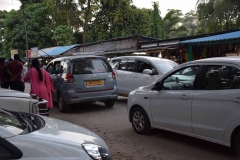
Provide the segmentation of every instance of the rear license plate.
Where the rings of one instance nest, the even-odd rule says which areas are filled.
[[[93,81],[86,81],[86,86],[91,86],[102,85],[103,84],[103,80],[95,80]]]

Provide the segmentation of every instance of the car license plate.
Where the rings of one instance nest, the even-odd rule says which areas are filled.
[[[92,81],[88,81],[86,82],[86,86],[91,86],[102,85],[103,84],[103,80],[96,80]]]

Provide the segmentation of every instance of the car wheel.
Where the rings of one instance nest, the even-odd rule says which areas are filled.
[[[104,103],[106,107],[110,107],[109,108],[114,106],[116,100],[106,100]]]
[[[240,131],[238,131],[237,135],[236,133],[235,142],[235,149],[238,156],[239,158],[240,156]]]
[[[136,133],[137,132],[139,134],[144,134],[142,135],[149,134],[151,130],[151,127],[149,119],[147,113],[144,111],[145,110],[139,107],[138,107],[134,109],[131,115],[132,125]]]
[[[60,92],[58,95],[58,107],[60,112],[64,113],[68,112],[69,108],[69,107],[64,101]]]

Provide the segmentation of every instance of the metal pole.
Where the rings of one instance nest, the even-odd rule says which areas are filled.
[[[26,22],[24,9],[25,5],[24,7],[25,3],[24,5],[25,2],[22,3],[23,16],[24,24],[25,36],[26,50],[26,57],[28,54],[28,40],[27,35]],[[30,58],[29,60],[29,65],[30,63]]]

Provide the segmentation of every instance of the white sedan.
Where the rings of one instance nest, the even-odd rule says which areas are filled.
[[[128,109],[129,119],[135,131],[140,134],[146,134],[150,132],[151,128],[157,128],[175,132],[227,146],[234,146],[239,156],[240,154],[240,57],[223,57],[221,58],[212,58],[189,62],[182,64],[160,78],[155,82],[147,86],[141,87],[131,92],[130,93],[128,99]]]
[[[87,129],[70,123],[52,118],[27,113],[19,112],[8,111],[0,109],[0,159],[31,159],[44,160],[48,159],[57,160],[67,160],[65,159],[74,160],[110,160],[112,159],[107,145],[106,144],[103,139],[98,136],[98,135]]]

